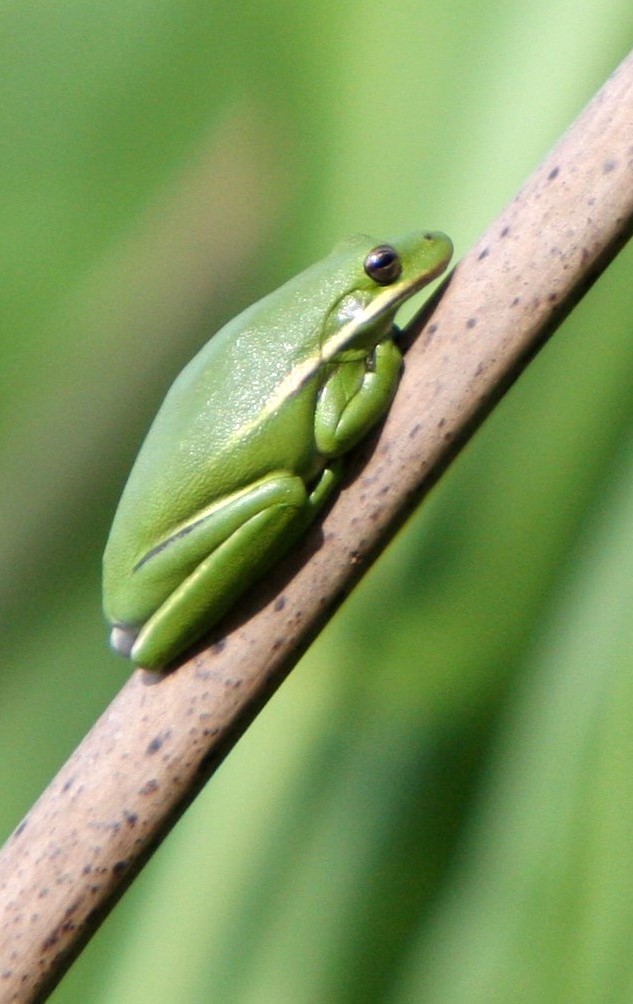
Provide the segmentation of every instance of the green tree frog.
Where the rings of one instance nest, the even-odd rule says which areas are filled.
[[[337,245],[331,254],[249,308],[221,329],[182,371],[167,394],[137,458],[118,507],[104,555],[104,609],[111,626],[111,646],[142,667],[163,669],[219,620],[239,595],[287,551],[331,496],[340,476],[341,458],[384,416],[396,391],[403,359],[394,341],[394,317],[400,305],[445,269],[453,252],[450,240],[440,232],[411,234],[387,244],[360,235]]]

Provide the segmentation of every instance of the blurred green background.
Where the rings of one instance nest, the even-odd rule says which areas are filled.
[[[208,1004],[312,1004],[633,1001],[633,336],[633,254],[621,255],[496,411],[256,722],[55,992],[54,1004]],[[357,230],[383,238],[420,227],[446,229],[463,255],[628,50],[633,40],[631,0],[385,2],[124,0],[54,4],[37,0],[0,9],[1,352],[4,391],[0,405],[0,530],[2,834],[8,834],[126,678],[130,667],[108,652],[100,608],[100,557],[115,503],[145,429],[174,374],[219,324]]]

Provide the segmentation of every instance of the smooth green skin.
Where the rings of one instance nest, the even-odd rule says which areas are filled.
[[[452,252],[451,241],[441,233],[416,233],[388,243],[398,251],[403,268],[399,277],[388,285],[380,285],[363,270],[367,254],[382,243],[361,235],[338,245],[330,255],[239,315],[216,334],[180,374],[169,391],[143,445],[121,498],[104,555],[104,610],[112,626],[111,646],[145,668],[164,668],[218,621],[240,594],[289,549],[333,493],[340,476],[340,458],[385,415],[397,387],[403,358],[393,342],[395,313],[401,304],[446,268]]]

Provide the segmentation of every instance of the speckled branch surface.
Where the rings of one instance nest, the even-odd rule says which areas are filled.
[[[408,351],[406,371],[394,405],[381,434],[354,456],[344,490],[319,528],[315,527],[300,547],[239,605],[219,637],[165,678],[137,670],[5,845],[0,855],[0,1002],[44,1000],[78,952],[233,744],[367,566],[512,381],[629,237],[633,218],[633,58],[627,58],[562,140],[460,265],[416,326],[422,333]]]

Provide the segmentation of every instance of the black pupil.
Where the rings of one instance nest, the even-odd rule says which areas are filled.
[[[393,282],[400,276],[402,269],[400,258],[396,250],[389,245],[382,245],[370,251],[365,260],[364,267],[368,276],[380,285],[387,285]]]

